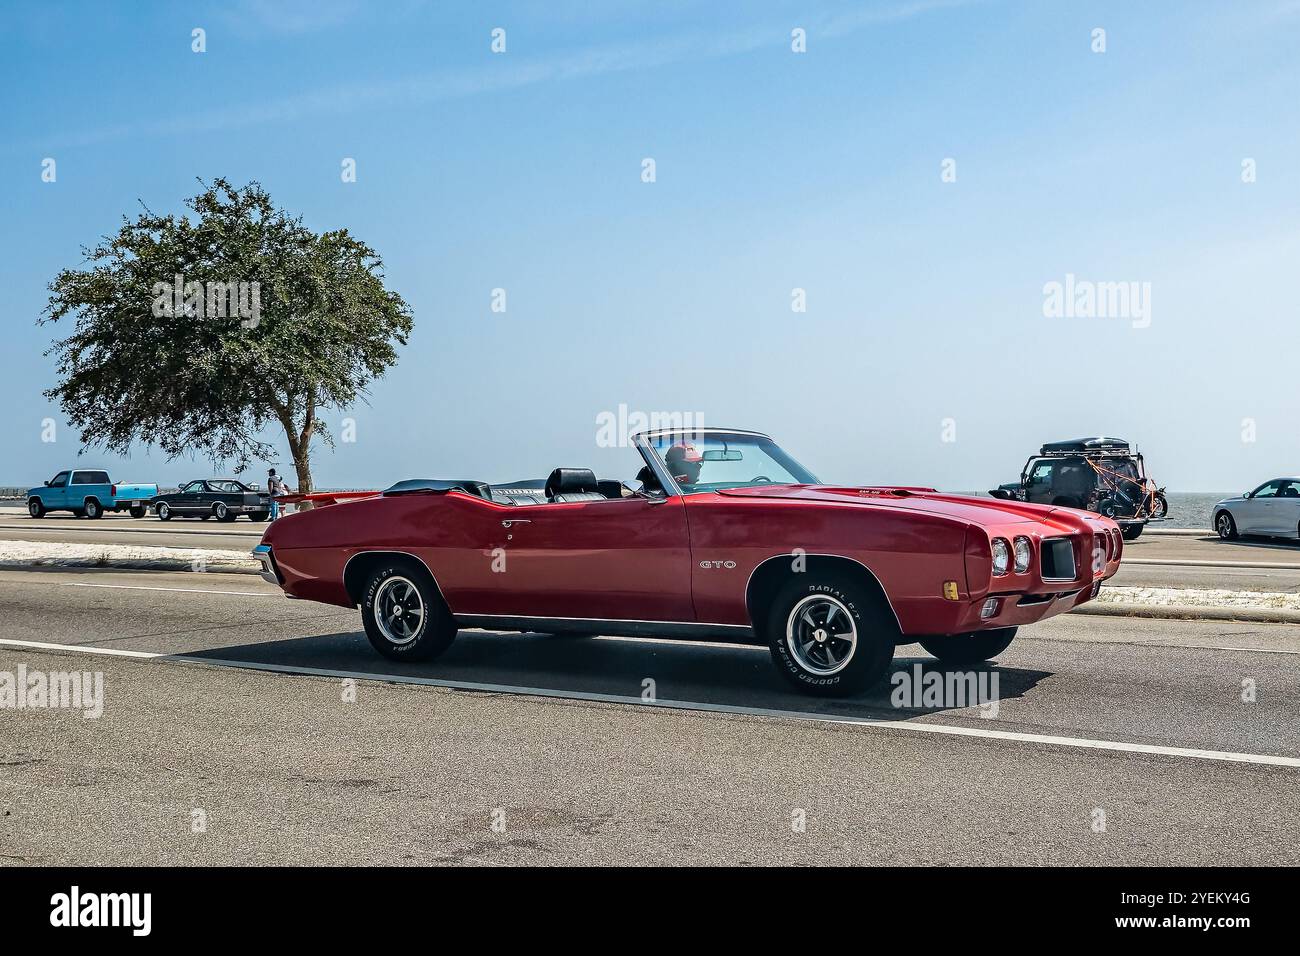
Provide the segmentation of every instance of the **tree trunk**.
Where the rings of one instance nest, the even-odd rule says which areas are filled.
[[[307,399],[304,426],[299,430],[294,419],[292,404],[273,404],[285,432],[297,479],[297,487],[293,490],[302,494],[309,494],[313,492],[313,488],[310,464],[310,446],[315,424],[315,403],[311,398]]]
[[[310,494],[313,490],[312,479],[309,460],[305,448],[300,455],[295,453],[294,464],[297,476],[297,492],[304,494]]]

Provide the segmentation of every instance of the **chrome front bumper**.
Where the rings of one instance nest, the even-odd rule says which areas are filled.
[[[252,550],[253,556],[259,560],[262,569],[260,573],[262,578],[270,583],[280,586],[281,582],[275,567],[270,545],[260,544]]]

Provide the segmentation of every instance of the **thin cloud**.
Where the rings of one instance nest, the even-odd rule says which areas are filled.
[[[789,44],[789,24],[782,26],[767,25],[729,33],[694,33],[648,41],[598,46],[547,57],[525,59],[514,53],[489,65],[448,70],[362,86],[352,84],[296,94],[259,103],[212,109],[198,109],[161,120],[132,122],[97,128],[75,136],[41,140],[41,145],[72,149],[125,138],[178,136],[214,132],[383,107],[406,106],[507,91],[543,83],[658,68],[675,63],[729,57]],[[875,25],[909,19],[935,11],[966,6],[982,0],[916,0],[896,7],[852,12],[806,23],[811,44],[819,37],[841,37]]]

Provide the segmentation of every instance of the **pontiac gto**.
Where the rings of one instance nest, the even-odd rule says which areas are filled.
[[[944,662],[963,664],[991,659],[1005,650],[1020,627],[1088,602],[1118,569],[1123,543],[1117,523],[1103,516],[1069,508],[942,494],[928,488],[825,486],[766,435],[750,431],[710,428],[641,432],[631,440],[644,463],[634,483],[597,479],[589,468],[556,468],[548,478],[499,487],[475,480],[412,480],[364,496],[320,495],[313,510],[290,515],[269,527],[256,549],[265,576],[293,597],[360,609],[365,632],[377,652],[396,660],[430,660],[448,648],[459,628],[739,639],[767,644],[779,672],[805,692],[837,696],[869,687],[887,674],[895,646],[916,642]]]

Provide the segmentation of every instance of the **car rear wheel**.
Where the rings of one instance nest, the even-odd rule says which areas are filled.
[[[428,572],[407,562],[395,561],[379,568],[372,574],[363,593],[361,606],[364,629],[371,644],[381,655],[394,660],[421,661],[433,659],[443,653],[456,637],[457,626]]]
[[[1136,540],[1142,533],[1144,525],[1136,524],[1138,525],[1132,525],[1122,528],[1122,535],[1125,540]]]
[[[266,521],[269,516],[269,512],[261,511],[249,513],[249,519],[254,522],[261,522]]]
[[[220,522],[231,522],[237,519],[237,515],[229,509],[224,502],[216,502],[213,507],[212,512],[213,516]]]
[[[89,498],[85,500],[84,509],[84,516],[91,519],[100,519],[103,515],[103,510],[102,505],[95,499]]]
[[[30,517],[38,519],[44,517],[46,511],[40,499],[36,498],[31,498],[28,503],[28,509]]]
[[[162,521],[167,521],[171,519],[172,513],[169,505],[165,502],[160,502],[156,507],[156,513],[158,518]]]
[[[138,507],[131,507],[129,511],[131,517],[138,519],[143,518],[147,515],[147,510],[143,505]]]
[[[1017,627],[1009,627],[949,636],[932,636],[919,639],[921,646],[930,654],[946,664],[974,664],[994,658],[1003,652],[1012,642],[1017,632]]]
[[[1226,540],[1234,540],[1238,538],[1238,532],[1233,518],[1229,512],[1225,511],[1221,511],[1216,517],[1215,522],[1215,529],[1221,539]]]
[[[795,576],[781,587],[771,607],[766,624],[771,656],[779,672],[802,692],[824,696],[840,696],[858,692],[880,681],[891,665],[898,628],[889,610],[869,587],[847,575],[814,575],[806,573]]]

